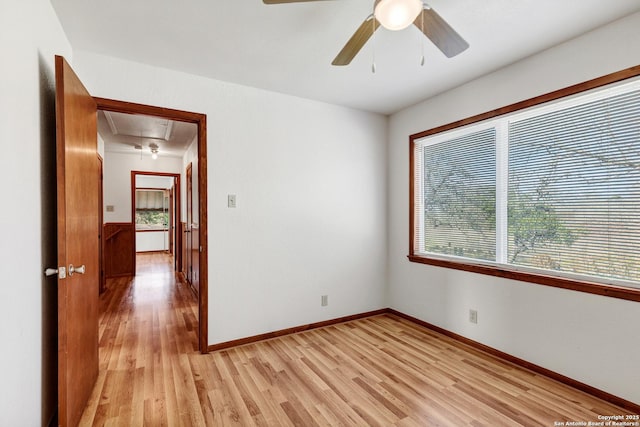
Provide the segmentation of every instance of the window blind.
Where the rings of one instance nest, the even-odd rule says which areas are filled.
[[[136,209],[143,210],[161,210],[165,209],[165,190],[136,190]]]
[[[485,260],[496,260],[496,130],[491,127],[435,143],[424,142],[416,145],[416,170],[419,171],[415,204],[421,226],[417,241],[418,251]]]
[[[640,245],[640,89],[512,122],[509,125],[508,241],[508,262],[513,264],[618,279],[640,281],[640,259],[638,252]]]

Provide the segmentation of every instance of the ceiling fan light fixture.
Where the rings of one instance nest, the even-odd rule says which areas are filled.
[[[374,16],[384,28],[395,31],[404,29],[413,23],[423,8],[423,4],[421,0],[376,0],[374,11]]]

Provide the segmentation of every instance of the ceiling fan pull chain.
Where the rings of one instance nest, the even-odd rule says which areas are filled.
[[[372,63],[371,70],[374,75],[376,72],[375,55],[376,37],[375,33],[376,29],[375,23],[377,19],[373,16],[371,20],[372,24]]]
[[[421,39],[421,57],[420,66],[424,66],[425,61],[424,50],[424,38],[421,33],[420,41]],[[421,32],[424,33],[424,12],[426,4],[424,4],[421,13]]]

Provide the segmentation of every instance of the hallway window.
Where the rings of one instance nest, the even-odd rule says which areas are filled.
[[[169,220],[169,195],[167,190],[149,189],[136,189],[136,205],[135,216],[136,230],[163,230],[168,228]]]

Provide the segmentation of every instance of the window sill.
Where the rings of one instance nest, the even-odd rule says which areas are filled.
[[[455,261],[432,258],[415,255],[408,255],[407,258],[412,262],[441,267],[477,273],[537,284],[599,295],[633,301],[640,302],[640,289],[631,288],[613,285],[607,285],[590,282],[586,282],[573,279],[513,270],[507,268],[482,265],[469,264]]]
[[[138,229],[138,228],[134,231],[139,232],[167,232],[168,230],[169,229],[163,228],[142,228]]]

